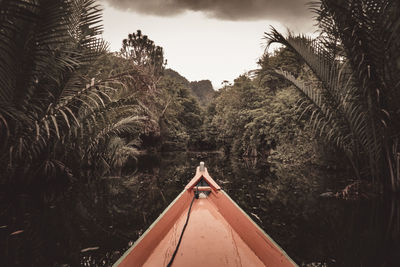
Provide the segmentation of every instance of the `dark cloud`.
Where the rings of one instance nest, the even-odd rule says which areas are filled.
[[[210,17],[225,20],[257,20],[266,19],[278,21],[287,26],[298,26],[302,24],[309,26],[312,24],[310,12],[305,4],[311,0],[105,0],[113,7],[124,10],[129,10],[144,14],[148,14],[162,16],[172,16],[180,14],[188,10],[193,11],[201,11],[205,13]]]

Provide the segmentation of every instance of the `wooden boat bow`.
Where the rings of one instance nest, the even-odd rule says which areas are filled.
[[[185,188],[149,228],[121,258],[113,266],[144,266],[148,267],[167,266],[174,254],[181,235],[181,242],[171,266],[178,267],[189,267],[260,266],[297,266],[290,258],[217,184],[208,173],[207,169],[201,164],[197,169],[195,175]],[[191,211],[187,226],[182,236],[182,230],[187,220],[189,207]],[[194,199],[197,192],[201,197]]]

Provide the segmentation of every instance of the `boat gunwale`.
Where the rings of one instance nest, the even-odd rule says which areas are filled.
[[[132,251],[132,250],[136,248],[137,246],[146,236],[158,223],[163,217],[174,205],[188,190],[184,189],[164,210],[157,218],[147,229],[134,243],[128,250],[126,250],[124,254],[111,266],[115,267],[119,266]]]
[[[294,261],[275,241],[249,216],[234,200],[230,197],[228,193],[221,189],[220,192],[230,200],[241,213],[246,216],[246,217],[262,234],[279,250],[294,266],[298,266]]]

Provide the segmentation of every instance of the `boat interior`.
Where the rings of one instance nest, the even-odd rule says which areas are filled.
[[[209,267],[240,266],[297,266],[276,243],[260,228],[250,218],[219,186],[209,175],[206,168],[202,170],[198,167],[195,177],[189,182],[185,189],[132,247],[126,253],[115,266],[144,266],[148,267],[161,266]]]

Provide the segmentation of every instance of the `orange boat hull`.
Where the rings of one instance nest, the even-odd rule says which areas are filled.
[[[210,187],[201,187],[200,191],[209,191],[208,195],[202,194],[203,198],[195,199],[190,213],[190,218],[172,266],[181,267],[209,267],[242,266],[297,266],[283,250],[260,228],[240,208],[215,182],[208,174],[207,170],[202,171],[198,168],[195,176],[182,192],[159,217],[142,236],[113,266],[125,266],[144,267],[167,266],[176,248],[183,227],[187,217],[187,213],[195,192],[200,187],[194,187],[202,179],[208,183]]]

